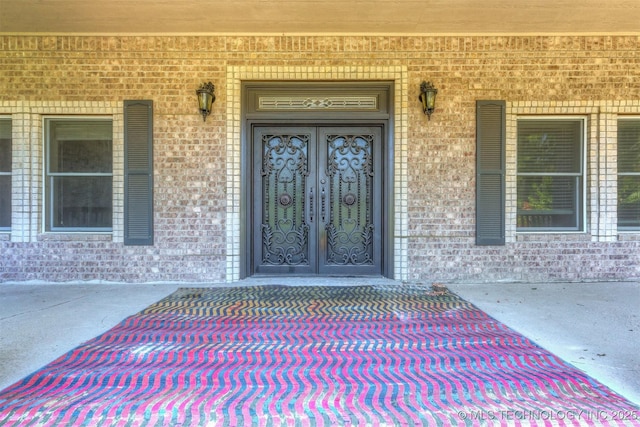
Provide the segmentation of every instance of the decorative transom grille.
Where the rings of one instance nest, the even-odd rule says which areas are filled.
[[[338,110],[375,110],[378,108],[376,96],[334,96],[313,98],[306,96],[259,96],[258,110],[304,110],[315,109]]]

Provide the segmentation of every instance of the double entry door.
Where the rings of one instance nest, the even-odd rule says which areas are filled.
[[[253,151],[252,266],[253,274],[364,275],[382,275],[383,209],[382,177],[383,125],[353,126],[311,126],[281,125],[267,126],[257,125],[252,128]]]

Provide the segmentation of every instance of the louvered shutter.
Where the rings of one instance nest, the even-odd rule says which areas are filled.
[[[153,245],[153,104],[151,100],[130,100],[124,102],[125,171],[124,224],[125,230],[124,241],[125,245]]]
[[[502,101],[477,101],[476,108],[476,151],[476,245],[505,245],[505,143],[506,121],[506,103]]]
[[[2,118],[0,121],[0,230],[10,230],[11,225],[12,197],[11,183],[12,179],[12,123],[11,119],[6,119]]]

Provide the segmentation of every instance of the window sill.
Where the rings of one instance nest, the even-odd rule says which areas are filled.
[[[581,231],[577,231],[573,232],[569,231],[557,232],[542,231],[540,232],[516,232],[516,241],[519,242],[562,241],[591,241],[591,234]]]
[[[43,234],[38,235],[38,241],[113,241],[113,232],[48,232]]]
[[[533,234],[537,235],[542,234],[548,234],[552,235],[563,234],[588,234],[584,231],[580,230],[555,230],[546,229],[542,230],[516,230],[516,235],[529,235]]]
[[[618,236],[618,241],[640,241],[640,230],[634,231],[628,230],[630,231],[619,231]]]

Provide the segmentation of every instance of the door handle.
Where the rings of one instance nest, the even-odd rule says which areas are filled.
[[[311,224],[313,222],[314,214],[314,191],[313,187],[310,188],[309,199],[309,220]]]
[[[321,190],[321,221],[326,224],[326,195],[324,185]]]

